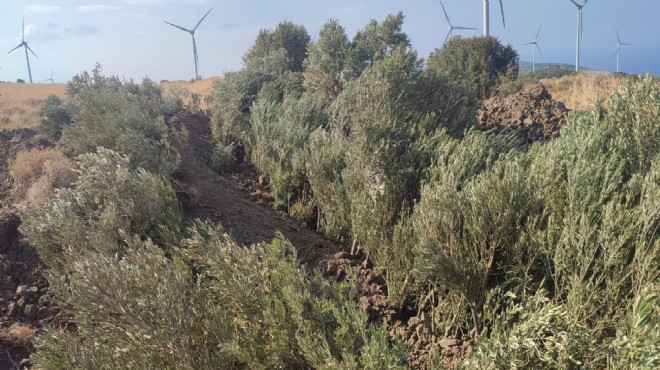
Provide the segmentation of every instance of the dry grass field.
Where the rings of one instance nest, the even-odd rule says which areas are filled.
[[[51,94],[64,98],[66,93],[66,84],[38,84],[16,83],[8,83],[0,82],[0,131],[19,128],[32,127],[39,123],[39,111],[44,100]]]
[[[588,72],[582,72],[578,74],[565,76],[557,79],[543,79],[541,82],[551,94],[553,99],[563,102],[567,108],[571,109],[582,108],[588,108],[598,103],[606,108],[608,99],[619,85],[625,81],[627,77],[602,71],[590,71]]]
[[[66,84],[42,84],[10,83],[0,82],[0,131],[32,127],[36,126],[40,122],[39,112],[43,102],[49,95],[53,94],[64,99],[66,96]],[[212,91],[213,86],[216,81],[222,81],[222,77],[211,77],[211,78],[193,82],[187,81],[163,81],[162,85],[165,92],[175,87],[181,88],[196,94],[200,97],[200,109],[206,109],[205,97]]]
[[[210,94],[213,88],[215,82],[220,82],[224,78],[215,76],[210,78],[192,82],[190,81],[162,81],[161,85],[166,93],[169,89],[176,88],[176,87],[185,89],[191,92],[199,95],[200,99],[200,109],[206,109],[207,107],[205,97]]]

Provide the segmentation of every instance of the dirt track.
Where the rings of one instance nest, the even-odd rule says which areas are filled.
[[[208,219],[221,224],[235,240],[245,245],[271,240],[278,230],[293,243],[297,250],[301,263],[311,267],[321,266],[326,259],[341,250],[340,246],[326,239],[320,234],[289,218],[283,213],[275,210],[269,206],[267,201],[268,195],[259,196],[251,195],[251,189],[245,185],[256,177],[250,168],[243,168],[242,175],[222,176],[210,169],[210,156],[212,152],[211,136],[208,118],[199,115],[185,117],[185,125],[189,132],[189,147],[182,157],[180,180],[188,190],[194,186],[198,189],[200,196],[198,204],[185,210],[186,219]],[[174,117],[175,123],[180,119]]]

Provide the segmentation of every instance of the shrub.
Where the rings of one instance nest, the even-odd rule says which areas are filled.
[[[177,201],[170,186],[159,177],[142,169],[132,170],[127,157],[100,147],[97,153],[82,154],[78,159],[80,174],[74,189],[64,189],[58,192],[41,208],[29,208],[24,214],[21,229],[27,240],[38,252],[42,260],[55,271],[62,272],[68,270],[71,258],[82,251],[89,249],[111,255],[118,253],[122,255],[125,248],[124,233],[133,234],[152,239],[161,246],[165,246],[169,236],[180,227],[180,213]]]
[[[472,130],[462,142],[449,139],[439,146],[435,164],[431,170],[431,179],[423,188],[420,199],[413,212],[411,220],[418,243],[415,249],[414,275],[422,282],[463,295],[471,310],[473,327],[479,334],[483,327],[483,310],[486,297],[497,269],[512,264],[505,259],[513,248],[521,248],[516,244],[518,232],[524,227],[526,219],[536,207],[526,185],[524,165],[516,150],[519,145],[515,138],[505,135],[492,137]]]
[[[233,144],[225,145],[221,143],[217,143],[214,148],[212,155],[211,162],[211,168],[219,173],[230,173],[234,171],[237,164],[237,161],[234,155],[235,146]]]
[[[62,134],[62,130],[67,126],[71,124],[72,120],[71,114],[73,110],[73,106],[70,102],[64,103],[60,98],[55,95],[49,95],[44,102],[40,112],[42,119],[38,131],[47,138],[53,141],[58,141]]]
[[[490,336],[482,341],[476,346],[468,359],[461,364],[464,369],[498,368],[519,369],[537,368],[552,369],[581,369],[586,365],[582,359],[597,349],[593,345],[585,327],[573,323],[564,306],[558,305],[547,298],[545,290],[538,290],[535,295],[518,297],[511,293],[504,294],[505,306],[502,311],[493,318]]]
[[[14,182],[11,194],[12,199],[18,204],[34,206],[40,206],[59,188],[71,187],[77,178],[75,162],[66,157],[62,152],[54,149],[34,149],[18,152],[15,159],[9,163],[9,174]]]
[[[336,20],[331,20],[323,26],[319,32],[319,39],[308,47],[308,55],[304,63],[304,85],[307,91],[320,93],[330,98],[339,94],[341,90],[342,78],[350,45],[344,29]]]
[[[261,97],[254,106],[251,121],[253,141],[252,161],[261,172],[269,176],[270,184],[277,206],[289,210],[296,202],[309,203],[311,195],[308,181],[305,175],[305,166],[308,159],[304,150],[312,131],[327,124],[328,116],[327,102],[324,97],[306,93],[301,95],[297,94],[291,94],[285,97],[281,103],[275,100]]]
[[[75,106],[72,124],[63,129],[62,140],[66,153],[74,156],[94,151],[97,147],[101,146],[130,156],[133,168],[142,167],[150,171],[168,176],[177,168],[180,160],[179,150],[185,141],[185,133],[176,131],[165,125],[161,112],[162,105],[160,88],[147,78],[139,85],[132,82],[123,83],[116,77],[103,77],[101,69],[98,65],[90,74],[86,72],[75,76],[68,84],[68,93]]]
[[[501,45],[496,38],[488,36],[463,39],[465,38],[455,37],[449,40],[441,49],[437,49],[431,53],[428,59],[428,68],[441,73],[475,94],[481,99],[489,98],[503,79],[515,79],[518,74],[518,55],[511,45],[505,46]]]
[[[148,241],[126,236],[126,254],[111,255],[87,248],[84,252],[72,257],[78,268],[65,275],[50,271],[48,278],[56,298],[76,320],[77,332],[63,334],[47,328],[36,341],[37,351],[33,358],[37,368],[79,367],[83,368],[117,366],[128,367],[183,368],[349,368],[394,369],[403,367],[405,360],[404,348],[398,343],[390,344],[385,326],[369,326],[367,314],[359,310],[352,299],[356,287],[330,282],[317,274],[312,277],[304,275],[298,264],[293,246],[279,235],[271,242],[246,248],[237,244],[220,228],[197,222],[190,230],[190,234],[168,258],[162,250]]]

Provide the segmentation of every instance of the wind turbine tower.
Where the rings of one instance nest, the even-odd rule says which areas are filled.
[[[450,27],[450,28],[444,41],[443,44],[444,45],[452,34],[453,30],[457,29],[466,30],[477,30],[476,28],[468,27],[457,26],[453,26],[449,18],[443,3],[439,0],[443,10],[443,12],[448,23]]]
[[[53,77],[54,69],[52,69],[51,72],[50,78],[44,80],[45,82],[50,81],[52,85],[52,83],[54,83]]]
[[[485,36],[489,36],[490,34],[489,27],[490,23],[489,20],[490,16],[489,11],[489,0],[483,0],[483,35]],[[499,0],[500,7],[501,11],[503,26],[505,29],[505,21],[503,8],[503,4],[502,0]]]
[[[535,72],[535,51],[538,49],[539,52],[542,57],[543,55],[539,47],[537,42],[539,34],[540,34],[541,27],[539,27],[538,31],[535,38],[533,42],[526,43],[523,45],[532,45],[533,55],[533,61],[532,72]]]
[[[198,22],[193,29],[187,29],[169,22],[165,21],[163,22],[181,30],[187,32],[192,36],[193,48],[194,60],[195,68],[196,80],[199,80],[199,76],[198,67],[199,67],[198,56],[196,45],[195,36],[195,32],[196,30],[202,22],[213,9],[212,7]]]
[[[621,46],[632,46],[632,44],[626,43],[621,42],[621,40],[617,30],[615,28],[615,30],[617,37],[617,43],[616,62],[616,72],[619,72],[620,62],[620,54]]]
[[[37,58],[39,58],[38,57],[31,48],[30,48],[25,40],[25,32],[24,19],[23,17],[22,32],[22,42],[17,46],[8,52],[8,54],[12,53],[12,52],[21,47],[24,47],[28,70],[30,83],[32,83],[32,78],[30,64],[28,50]]]
[[[576,6],[577,12],[577,24],[576,47],[576,61],[575,70],[579,72],[580,64],[580,43],[582,35],[582,30],[583,26],[582,19],[582,11],[583,7],[587,4],[588,0],[584,0],[584,2],[580,4],[573,0],[569,0]]]

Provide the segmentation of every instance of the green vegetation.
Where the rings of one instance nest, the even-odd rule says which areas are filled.
[[[299,267],[293,246],[279,235],[272,241],[249,249],[238,245],[219,227],[197,223],[180,240],[178,207],[171,187],[143,169],[131,170],[128,159],[105,148],[96,153],[79,156],[80,175],[75,189],[59,191],[42,209],[32,209],[24,215],[22,230],[50,268],[47,277],[60,306],[75,317],[77,331],[68,334],[49,329],[37,340],[35,362],[39,368],[141,367],[146,364],[160,368],[214,368],[225,367],[260,368],[313,366],[328,369],[340,366],[371,368],[393,368],[405,362],[405,351],[400,345],[390,346],[385,326],[369,326],[366,313],[358,310],[354,303],[356,289],[348,283],[342,285],[327,281],[319,275],[305,276]]]
[[[391,304],[398,310],[428,307],[436,327],[451,333],[470,333],[479,339],[477,349],[465,366],[485,367],[489,364],[550,367],[604,367],[616,362],[614,344],[633,346],[633,339],[616,339],[623,327],[636,327],[627,316],[642,290],[657,280],[660,249],[657,189],[658,135],[659,91],[648,78],[630,82],[612,98],[610,109],[602,115],[590,111],[571,113],[559,139],[546,144],[525,145],[511,136],[495,136],[470,129],[477,100],[517,87],[517,53],[493,38],[453,39],[442,49],[432,52],[425,69],[400,31],[401,15],[370,23],[350,42],[335,20],[324,25],[318,41],[309,46],[300,85],[271,84],[292,75],[269,76],[269,83],[248,83],[231,85],[253,99],[241,116],[242,131],[233,133],[246,143],[256,168],[270,177],[277,204],[286,209],[317,208],[319,229],[366,252],[386,276]],[[211,114],[220,118],[229,109],[224,101],[215,99]],[[214,133],[226,130],[222,120],[213,118]],[[248,64],[238,73],[244,76],[255,73]],[[641,366],[651,359],[636,359]]]
[[[98,64],[91,75],[87,72],[75,76],[68,84],[68,94],[72,106],[72,123],[62,129],[62,142],[65,152],[73,156],[95,151],[97,147],[103,147],[130,156],[131,165],[135,168],[140,167],[167,176],[177,168],[180,160],[179,149],[185,142],[185,134],[167,127],[164,122],[162,109],[163,105],[160,87],[146,78],[141,85],[130,82],[123,82],[116,77],[106,77],[101,74],[101,68]]]
[[[495,37],[481,37],[464,39],[459,37],[454,37],[447,42],[443,48],[434,50],[428,58],[428,68],[442,73],[451,77],[452,81],[469,89],[481,99],[489,98],[503,81],[514,80],[518,77],[518,55],[511,45],[505,46],[501,45]]]
[[[350,41],[337,21],[328,21],[313,44],[303,27],[285,21],[273,31],[263,30],[244,58],[245,67],[217,85],[211,104],[212,132],[217,142],[212,161],[221,172],[235,164],[234,145],[245,145],[246,160],[269,177],[277,207],[307,217],[315,211],[319,231],[363,251],[383,274],[392,308],[398,313],[423,311],[431,317],[432,336],[472,336],[475,350],[457,366],[465,368],[656,368],[660,366],[659,298],[660,250],[660,89],[650,77],[631,79],[615,92],[606,111],[572,111],[557,140],[526,145],[512,135],[497,135],[472,128],[477,103],[517,79],[517,53],[492,38],[454,39],[431,54],[425,66],[402,31],[403,14],[370,23]],[[38,338],[34,359],[38,368],[368,368],[397,368],[406,366],[406,349],[396,338],[389,338],[386,323],[368,323],[368,314],[356,308],[358,289],[351,277],[341,284],[301,270],[293,246],[279,234],[270,242],[244,248],[231,239],[220,226],[200,221],[184,226],[172,188],[162,179],[176,168],[180,135],[163,124],[160,91],[147,80],[141,86],[105,77],[96,69],[92,75],[78,75],[70,85],[72,123],[63,126],[62,141],[71,154],[77,154],[80,175],[74,188],[59,190],[43,208],[26,210],[21,230],[51,268],[47,275],[57,301],[75,320],[77,332],[64,334],[48,328]]]

